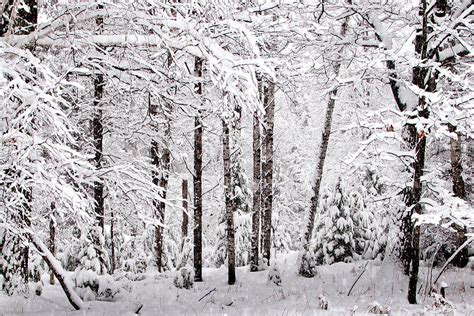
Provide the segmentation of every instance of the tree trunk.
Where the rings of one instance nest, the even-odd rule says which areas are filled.
[[[461,164],[462,157],[461,134],[456,131],[456,127],[450,124],[448,126],[449,131],[456,134],[456,138],[450,138],[451,169],[453,186],[453,192],[455,196],[464,200],[467,200],[467,198],[464,181],[462,174],[462,162]],[[453,265],[461,268],[467,265],[469,259],[468,256],[468,248],[464,247],[452,261]],[[450,226],[456,231],[457,238],[456,245],[458,247],[464,243],[467,239],[466,235],[467,231],[467,227],[463,227],[454,224]]]
[[[84,305],[82,300],[73,289],[73,283],[69,278],[67,273],[62,267],[60,263],[52,254],[47,247],[32,231],[28,232],[28,236],[31,242],[36,248],[58,280],[71,305],[77,310],[83,309]]]
[[[260,121],[258,111],[257,109],[254,114],[253,123],[253,197],[252,229],[251,249],[250,270],[252,272],[258,271],[259,247],[260,225],[260,216],[261,194],[261,151],[260,128]]]
[[[307,248],[312,237],[316,213],[319,202],[320,188],[322,180],[325,160],[327,152],[331,130],[332,118],[333,115],[338,88],[336,88],[330,92],[328,104],[326,112],[325,122],[322,134],[322,139],[314,181],[312,188],[312,194],[307,227],[304,239],[304,247]],[[341,27],[341,37],[346,36],[348,25],[348,18],[345,19]],[[339,59],[334,66],[336,76],[338,76],[342,62]],[[342,59],[343,51],[343,47],[339,50],[339,55]]]
[[[184,242],[184,240],[188,235],[188,181],[186,180],[182,180],[182,197],[183,217],[181,230],[182,232],[182,239]]]
[[[260,112],[257,108],[254,113],[253,122],[253,201],[252,224],[251,254],[250,263],[250,271],[254,272],[258,271],[260,250],[261,222],[262,197],[261,192],[262,185],[261,181],[262,177],[262,169],[261,148],[262,144],[261,139],[261,129]],[[260,100],[262,103],[264,98],[263,93],[263,85],[262,76],[257,72],[258,90]]]
[[[110,226],[111,246],[111,274],[113,274],[116,268],[116,263],[115,244],[115,229],[114,231],[115,221],[114,213],[115,212],[111,211],[110,217]]]
[[[231,285],[235,284],[236,279],[235,270],[235,240],[234,217],[234,204],[233,200],[234,196],[234,187],[232,183],[231,163],[230,156],[230,131],[228,123],[223,119],[223,156],[224,178],[225,204],[226,224],[227,248],[228,274],[228,284]]]
[[[425,160],[426,137],[424,129],[416,132],[415,160],[413,166],[414,171],[412,204],[408,208],[413,210],[410,215],[411,218],[412,213],[421,214],[422,208],[420,202],[422,194],[422,178],[424,170]],[[412,223],[413,227],[412,242],[408,257],[410,262],[409,273],[408,300],[410,304],[417,304],[417,297],[416,299],[419,266],[420,244],[420,225],[416,225],[416,223]],[[422,20],[422,25],[418,30],[415,42],[415,49],[420,55],[420,61],[427,59],[428,40],[427,4],[426,0],[420,0],[420,13]],[[423,91],[431,92],[436,89],[436,84],[435,77],[426,66],[415,66],[413,69],[413,83]],[[429,114],[429,106],[423,96],[420,96],[418,103],[418,118],[428,118]]]
[[[267,260],[267,264],[270,265],[271,239],[272,213],[273,191],[272,185],[273,175],[273,128],[274,124],[275,92],[275,84],[271,82],[267,82],[263,89],[264,93],[265,120],[264,129],[263,154],[264,159],[262,166],[262,196],[264,209],[263,210],[264,217],[263,218],[263,257]]]
[[[49,249],[52,255],[55,256],[56,252],[56,241],[55,243],[56,235],[56,227],[55,208],[55,204],[53,201],[51,204],[51,216],[49,225],[50,231],[50,238]],[[50,284],[53,285],[55,284],[54,272],[52,271],[51,270],[50,277]]]
[[[421,210],[422,208],[420,202],[422,191],[422,186],[421,177],[423,176],[423,172],[425,159],[425,155],[426,137],[422,135],[419,136],[416,148],[416,156],[413,187],[413,202],[417,204],[412,205],[414,213],[421,214]],[[412,244],[410,255],[411,261],[409,276],[409,281],[408,300],[410,304],[416,304],[416,296],[418,276],[419,266],[419,259],[420,249],[419,245],[420,237],[420,225],[413,225]]]
[[[160,187],[161,192],[160,195],[161,200],[157,200],[153,201],[155,209],[155,216],[160,224],[155,227],[155,242],[156,262],[158,271],[162,272],[164,268],[163,255],[163,243],[164,239],[163,232],[163,226],[161,226],[165,221],[165,211],[166,205],[165,203],[168,186],[170,163],[170,152],[168,148],[168,142],[166,141],[160,154],[158,143],[154,139],[152,142],[152,161],[156,169],[153,173],[153,183]],[[168,120],[164,138],[168,139],[170,136],[170,123]]]
[[[98,171],[102,168],[103,152],[103,120],[102,101],[104,94],[104,88],[105,84],[104,75],[101,73],[97,73],[94,77],[94,99],[93,106],[94,110],[92,124],[93,140],[95,156],[94,157],[94,163]],[[102,234],[105,234],[105,220],[104,197],[104,186],[103,181],[99,180],[100,181],[95,181],[94,186],[95,212],[98,226],[102,229]],[[96,33],[100,34],[103,28],[103,17],[97,17],[96,20],[97,29]],[[100,4],[97,9],[101,9],[104,7]]]
[[[199,110],[199,112],[195,118],[194,145],[194,175],[193,179],[194,191],[194,227],[193,231],[194,239],[194,259],[195,281],[199,282],[203,281],[202,276],[202,154],[203,156],[202,147],[202,138],[203,128]],[[203,60],[196,57],[195,60],[195,76],[202,79],[203,73]],[[195,91],[198,96],[202,94],[202,83],[200,82],[195,85]]]
[[[461,161],[462,157],[461,142],[461,136],[459,132],[456,132],[456,127],[449,125],[450,132],[456,133],[456,137],[450,139],[451,170],[452,175],[453,189],[454,196],[458,197],[464,200],[467,198],[465,189],[465,185],[464,180],[462,176],[462,170],[463,170]]]

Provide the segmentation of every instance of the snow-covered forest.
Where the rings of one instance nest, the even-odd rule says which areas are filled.
[[[107,0],[0,0],[0,314],[155,315],[219,314],[245,315],[474,314],[474,212],[472,198],[474,171],[474,4],[473,0]]]

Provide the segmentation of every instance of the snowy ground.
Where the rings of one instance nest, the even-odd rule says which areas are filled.
[[[406,299],[406,286],[408,282],[396,267],[390,263],[368,262],[366,271],[355,286],[351,295],[347,296],[349,289],[363,269],[367,262],[361,261],[349,264],[340,263],[319,268],[319,276],[309,279],[301,277],[296,274],[297,253],[291,253],[277,258],[283,282],[280,287],[267,283],[267,271],[249,273],[247,267],[237,269],[237,284],[233,286],[226,285],[226,268],[214,269],[208,268],[203,271],[205,282],[196,284],[192,290],[178,289],[174,287],[172,273],[156,275],[149,273],[143,281],[133,281],[131,291],[120,294],[112,301],[101,301],[87,302],[87,311],[73,311],[59,285],[54,286],[46,285],[41,297],[33,296],[28,299],[20,297],[10,297],[0,294],[0,315],[30,314],[39,315],[134,315],[133,311],[143,303],[140,315],[350,315],[352,310],[357,306],[355,315],[367,314],[369,304],[374,301],[390,306],[391,315],[474,315],[474,276],[474,272],[467,268],[459,270],[453,269],[446,272],[440,280],[448,283],[447,298],[452,301],[455,307],[454,311],[448,312],[442,308],[432,309],[433,299],[420,294],[419,305],[408,305]],[[322,294],[329,300],[329,311],[320,310],[318,297]],[[423,286],[426,275],[426,269],[419,275]],[[198,300],[214,288],[217,289],[200,301]],[[437,276],[437,270],[432,275]]]

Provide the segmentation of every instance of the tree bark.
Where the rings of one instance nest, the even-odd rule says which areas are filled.
[[[231,163],[230,156],[230,133],[229,124],[223,119],[223,156],[224,178],[225,204],[226,224],[227,246],[228,277],[228,284],[231,285],[235,284],[236,279],[235,270],[235,243],[234,216],[234,204],[233,200],[234,196],[234,187],[232,183]]]
[[[182,234],[182,239],[184,242],[184,240],[188,235],[188,181],[186,180],[182,180],[182,197],[183,217],[181,230]]]
[[[153,174],[153,183],[160,188],[161,191],[160,196],[161,200],[155,200],[153,203],[155,210],[155,216],[160,224],[155,227],[155,244],[156,262],[158,271],[162,272],[164,268],[163,255],[163,247],[164,241],[163,230],[163,226],[160,225],[165,223],[165,210],[166,206],[165,202],[168,188],[170,165],[170,160],[171,154],[168,148],[168,141],[165,142],[161,151],[159,149],[158,141],[154,140],[152,142],[152,162],[155,167]],[[166,126],[165,137],[167,141],[170,137],[170,123],[168,118]]]
[[[51,216],[49,225],[50,231],[50,238],[49,249],[52,255],[55,256],[56,252],[56,241],[55,243],[56,235],[56,227],[55,208],[55,204],[53,201],[51,204]],[[54,272],[52,271],[51,270],[50,277],[50,284],[53,285],[55,284]]]
[[[449,125],[448,127],[451,133],[456,133],[456,137],[450,139],[450,147],[451,165],[451,169],[453,186],[453,190],[454,196],[458,197],[464,200],[467,198],[466,193],[464,180],[462,176],[462,172],[463,170],[461,161],[462,161],[461,137],[460,133],[456,131],[456,126]]]
[[[449,131],[456,134],[456,137],[450,139],[451,168],[454,197],[455,196],[466,201],[467,199],[464,180],[462,176],[462,157],[461,134],[456,131],[456,127],[450,124],[448,126]],[[468,262],[468,248],[465,246],[453,260],[453,265],[460,267],[466,266]],[[467,231],[467,227],[463,227],[454,224],[450,226],[456,231],[457,239],[456,246],[458,247],[464,243],[467,239],[466,235]]]
[[[329,95],[329,99],[325,118],[325,122],[322,134],[322,139],[314,181],[312,188],[312,194],[307,227],[304,239],[304,247],[307,248],[312,237],[314,227],[314,223],[318,205],[319,204],[320,188],[322,180],[326,156],[330,137],[332,120],[338,89],[337,86]],[[345,19],[341,27],[341,37],[346,36],[348,25],[348,18]],[[338,60],[334,67],[336,76],[340,75],[339,74],[342,61]],[[339,56],[343,56],[343,48],[341,48],[339,52]]]
[[[193,231],[194,243],[194,259],[195,281],[198,282],[203,282],[202,273],[202,154],[203,156],[202,139],[203,130],[200,112],[200,110],[195,119],[194,144],[194,175],[193,179],[194,191],[194,227]],[[203,60],[196,57],[195,60],[195,76],[202,79],[203,73]],[[200,82],[195,85],[195,91],[198,96],[203,94],[202,83]]]
[[[263,218],[263,257],[267,260],[267,264],[270,265],[271,247],[272,208],[273,196],[273,190],[272,186],[273,176],[273,135],[275,98],[275,84],[268,81],[263,88],[264,92],[264,105],[265,109],[264,128],[263,153],[264,160],[262,166],[262,197],[264,209],[263,210],[264,217]]]
[[[413,187],[413,198],[412,203],[408,208],[413,210],[410,215],[411,218],[413,214],[421,214],[422,208],[420,202],[422,194],[422,178],[424,171],[425,159],[426,137],[424,129],[416,132],[415,160],[413,166],[414,170]],[[417,297],[416,299],[419,266],[420,244],[420,225],[413,224],[412,242],[409,254],[410,264],[409,275],[408,300],[410,304],[417,304]],[[420,13],[422,20],[422,24],[418,31],[415,41],[415,49],[420,56],[420,61],[424,61],[427,57],[428,51],[428,38],[429,32],[427,18],[427,5],[426,0],[420,0]],[[432,75],[428,67],[419,65],[414,67],[413,72],[413,83],[419,87],[422,91],[433,92],[436,88],[436,75]],[[429,118],[429,105],[424,97],[420,95],[418,105],[418,118]]]
[[[103,152],[103,120],[102,101],[104,94],[104,88],[105,84],[104,75],[101,73],[97,73],[94,77],[94,99],[93,106],[94,110],[92,124],[93,140],[95,157],[94,155],[94,163],[98,171],[102,168]],[[103,235],[105,232],[105,220],[104,197],[104,186],[103,181],[99,180],[94,182],[95,215],[96,213],[97,224],[102,230]],[[97,29],[96,33],[100,34],[103,28],[103,17],[97,17],[96,20]],[[103,5],[99,5],[97,9],[102,9]]]
[[[115,212],[111,211],[110,218],[110,225],[111,245],[111,274],[113,274],[116,268],[116,263],[115,244],[115,220],[114,213]]]
[[[259,248],[260,226],[260,216],[261,194],[261,151],[260,122],[258,110],[254,111],[253,124],[253,201],[252,224],[251,254],[250,265],[250,271],[254,272],[258,271]]]

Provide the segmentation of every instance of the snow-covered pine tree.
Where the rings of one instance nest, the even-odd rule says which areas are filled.
[[[2,254],[3,255],[1,268],[3,279],[2,285],[2,289],[9,295],[20,294],[27,296],[28,294],[28,288],[25,281],[25,277],[22,268],[23,270],[23,253],[22,249],[19,244],[21,240],[17,238],[5,238],[5,242],[3,243]]]
[[[252,194],[247,176],[242,166],[242,155],[240,141],[239,139],[235,139],[233,148],[234,150],[231,156],[231,171],[233,176],[234,190],[234,197],[233,201],[236,210],[234,223],[235,231],[236,262],[236,266],[243,266],[249,264],[250,257],[251,237],[251,212]],[[239,135],[240,137],[240,131],[238,131]]]
[[[369,259],[374,259],[382,249],[379,238],[381,234],[382,227],[380,222],[376,220],[374,212],[377,209],[367,201],[367,194],[365,188],[361,186],[357,186],[349,193],[349,205],[354,228],[354,232],[353,236],[354,240],[354,259],[360,258]]]
[[[353,261],[354,251],[354,225],[351,216],[351,212],[346,184],[339,177],[332,192],[329,196],[328,194],[325,202],[321,204],[321,218],[319,222],[316,240],[317,257],[322,255],[324,263],[329,264],[337,262],[349,262]]]
[[[115,287],[112,277],[107,273],[108,269],[107,262],[103,260],[104,258],[108,259],[108,254],[104,246],[105,242],[104,236],[100,227],[93,224],[88,235],[84,234],[81,240],[82,244],[82,248],[78,256],[80,261],[79,265],[74,272],[72,278],[75,286],[75,290],[83,300],[87,301],[94,300],[100,297],[112,297],[119,291]]]

